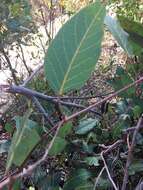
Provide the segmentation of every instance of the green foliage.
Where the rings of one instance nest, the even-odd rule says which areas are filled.
[[[142,46],[143,42],[143,26],[142,24],[131,20],[125,17],[121,16],[118,18],[120,23],[122,27],[129,35],[129,40],[133,49],[134,54],[136,55],[140,55],[143,51],[143,44]]]
[[[70,122],[66,124],[61,127],[55,140],[49,152],[49,155],[54,156],[55,156],[60,153],[64,150],[67,144],[67,141],[65,139],[70,132],[71,132],[72,128],[72,122],[71,124]]]
[[[69,123],[63,125],[60,129],[58,135],[59,137],[64,138],[71,133],[72,129],[73,126],[71,122],[67,122]]]
[[[99,157],[86,157],[85,159],[86,163],[90,166],[99,166],[100,165],[99,162]]]
[[[73,171],[72,177],[71,175],[65,184],[63,189],[66,190],[71,190],[75,189],[76,190],[82,188],[82,189],[85,188],[83,189],[87,188],[87,186],[90,187],[91,187],[91,185],[89,186],[88,181],[88,180],[91,176],[90,172],[88,170],[84,169],[80,169],[78,170],[74,172]]]
[[[96,119],[89,118],[87,119],[81,120],[79,126],[77,126],[76,130],[75,128],[75,133],[79,135],[83,135],[87,133],[93,129],[94,128],[98,126],[99,125],[99,121]]]
[[[115,90],[116,91],[122,88],[127,85],[132,83],[133,81],[133,80],[130,76],[122,67],[118,67],[116,71],[116,73],[113,79],[108,82],[112,85]],[[133,88],[130,88],[124,92],[119,94],[121,95],[119,96],[129,98],[135,95],[135,87],[131,87]]]
[[[54,156],[58,154],[59,153],[61,153],[62,149],[63,151],[67,143],[64,139],[60,137],[56,137],[56,138],[49,152],[49,155]]]
[[[111,186],[111,185],[108,179],[100,178],[97,185],[97,189],[101,190],[105,190],[112,187]]]
[[[49,172],[51,173],[47,173],[45,170],[44,171],[42,167],[37,167],[33,174],[32,173],[32,177],[34,181],[34,183],[38,189],[46,190],[48,189],[57,190],[61,189],[59,187],[60,179],[62,176],[60,172],[61,171],[56,171],[54,170]]]
[[[111,0],[109,1],[112,7],[112,3],[115,5],[113,6],[115,9],[117,14],[119,15],[123,15],[133,20],[137,21],[141,21],[143,10],[142,1],[138,0]]]
[[[28,112],[24,117],[17,117],[16,120],[16,132],[14,133],[10,148],[7,161],[7,169],[8,171],[11,166],[13,162],[16,166],[21,166],[21,165],[25,160],[38,142],[39,142],[40,138],[40,137],[36,129],[37,125],[37,124],[32,121],[28,120],[29,116],[30,116]]]
[[[0,143],[0,154],[5,153],[3,152],[8,152],[10,145],[10,141],[8,140],[1,140]]]
[[[95,3],[83,9],[64,25],[55,38],[48,49],[45,58],[45,71],[47,79],[50,85],[55,92],[59,94],[63,94],[71,90],[77,89],[81,88],[89,77],[95,66],[100,54],[101,42],[103,34],[103,22],[105,14],[105,10],[103,6],[99,3]],[[82,68],[82,72],[78,72],[81,70]],[[77,21],[80,20],[80,22]]]
[[[134,160],[134,161],[131,165],[129,169],[129,175],[134,175],[138,173],[138,172],[142,172],[143,170],[143,161],[141,160]]]
[[[129,36],[123,29],[120,25],[120,22],[119,24],[118,20],[111,18],[113,17],[107,16],[105,17],[105,21],[104,21],[106,26],[107,26],[108,29],[114,37],[120,46],[127,52],[129,56],[133,55],[133,52],[131,46],[129,42]]]
[[[31,33],[33,29],[32,17],[30,16],[31,14],[31,8],[28,0],[24,0],[16,1],[17,0],[12,1],[2,0],[0,6],[0,46],[2,47],[6,47],[6,46],[11,44],[16,41],[22,41],[22,37],[23,37],[29,33]]]
[[[101,152],[109,148],[115,142],[120,139],[125,139],[121,145],[105,155],[106,163],[115,182],[121,187],[124,170],[123,170],[128,151],[127,138],[132,139],[132,132],[127,135],[127,129],[130,129],[136,125],[138,119],[143,111],[143,100],[142,95],[143,86],[138,85],[130,88],[118,95],[112,103],[112,101],[106,102],[107,108],[106,112],[102,113],[100,118],[96,118],[93,114],[74,118],[71,122],[64,124],[60,129],[58,134],[55,139],[49,152],[49,155],[44,164],[46,165],[43,172],[42,165],[38,166],[32,175],[32,186],[39,189],[64,190],[73,190],[94,189],[95,181],[98,178],[97,189],[101,190],[112,189],[111,184],[105,171],[100,175],[100,179],[98,179],[100,171],[104,166],[101,157]],[[105,19],[105,8],[99,3],[94,3],[83,9],[74,16],[61,29],[49,47],[45,57],[45,75],[50,86],[55,92],[50,91],[51,94],[58,94],[62,95],[68,92],[72,94],[74,90],[80,89],[85,83],[94,69],[100,55],[103,32],[103,25],[104,21],[108,29],[112,34],[120,46],[130,55],[139,55],[139,60],[142,64],[143,59],[141,55],[142,47],[142,25],[124,17],[118,17],[120,23],[107,15]],[[5,130],[13,136],[10,148],[6,141],[0,144],[1,153],[6,152],[9,148],[7,163],[7,171],[14,164],[17,166],[21,166],[30,154],[40,140],[40,135],[46,131],[39,130],[39,125],[35,122],[29,119],[31,113],[27,112],[23,117],[16,117],[16,128],[13,132],[11,125],[6,125]],[[136,64],[132,66],[127,65],[123,66],[118,66],[113,76],[108,81],[114,91],[121,89],[130,84],[139,76],[142,71],[142,67]],[[134,177],[136,182],[140,180],[135,176],[142,171],[142,161],[140,160],[143,149],[142,131],[138,133],[136,140],[137,148],[135,145],[135,151],[132,164],[129,168],[129,173],[130,177]],[[10,32],[16,32],[21,33],[21,25],[16,19],[21,8],[18,0],[7,9],[11,12],[12,17],[16,17],[14,20],[8,19],[5,25]],[[66,115],[61,115],[60,111],[71,113],[75,111],[71,109],[65,109],[59,104],[55,106],[51,105],[51,107],[44,105],[50,113],[55,123],[60,121]],[[43,142],[49,144],[49,139],[54,136],[47,133],[48,138]],[[134,188],[136,184],[129,178],[129,183],[134,186],[128,189]],[[61,175],[61,170],[65,171],[65,180]],[[134,50],[135,43],[138,48],[138,54]],[[137,87],[142,93],[137,94]],[[24,14],[30,11],[24,9]],[[98,111],[100,111],[100,107],[97,107]],[[44,127],[48,127],[46,122]]]

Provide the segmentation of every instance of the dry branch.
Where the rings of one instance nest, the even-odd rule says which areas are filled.
[[[128,171],[132,161],[134,148],[136,143],[136,137],[140,128],[143,123],[143,114],[139,119],[135,130],[133,134],[133,136],[131,144],[129,147],[127,159],[124,173],[124,177],[122,186],[122,190],[126,190],[126,186],[128,182],[128,175],[129,177]]]
[[[136,85],[140,84],[143,80],[143,77],[141,77],[141,78],[130,84],[121,89],[114,93],[108,96],[102,100],[80,111],[75,113],[68,117],[63,118],[63,120],[59,122],[59,124],[54,126],[50,131],[49,133],[50,133],[56,130],[55,134],[48,147],[43,156],[43,157],[33,164],[29,166],[21,172],[7,178],[6,178],[0,182],[0,189],[9,184],[11,180],[16,180],[17,178],[25,176],[32,172],[36,167],[44,161],[46,160],[48,154],[50,149],[52,146],[60,128],[64,124],[71,120],[77,116],[81,115],[82,113],[86,113],[90,110],[97,106],[101,105],[104,102],[111,99],[116,96],[122,92],[126,91],[129,88],[135,85]],[[132,143],[130,148],[126,166],[126,172],[124,177],[123,186],[122,190],[125,190],[124,186],[126,186],[126,184],[128,177],[128,166],[129,166],[131,162],[132,153],[135,143],[135,139],[139,129],[143,120],[143,118],[141,117],[138,123],[135,131],[134,131]],[[112,184],[116,190],[118,190],[117,186],[116,185],[112,179],[107,166],[104,158],[103,153],[105,154],[105,152],[102,152],[101,154],[104,165],[108,174],[108,176]],[[113,149],[122,142],[118,141],[113,145],[110,145],[109,147],[109,151],[107,148],[106,153],[107,153]],[[3,85],[3,90],[10,93],[11,87],[6,86],[4,87]],[[47,95],[45,95],[34,91],[35,92],[39,94],[38,97],[42,95],[43,97]],[[33,90],[31,96],[34,97],[36,97],[34,93],[33,93]],[[18,94],[18,92],[20,93],[22,91],[17,91]],[[19,90],[19,89],[20,88],[16,89]],[[55,99],[54,101],[56,101]],[[13,92],[14,94],[14,91]]]

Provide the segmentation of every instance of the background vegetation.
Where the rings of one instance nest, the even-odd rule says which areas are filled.
[[[0,66],[1,72],[9,71],[8,79],[0,85],[0,90],[6,97],[6,102],[1,101],[2,113],[0,131],[0,189],[44,189],[54,190],[113,189],[117,190],[136,189],[142,189],[142,179],[143,163],[142,156],[143,134],[142,130],[143,124],[143,95],[142,74],[143,50],[142,1],[115,1],[117,0],[96,2],[87,0],[67,1],[61,0],[57,1],[47,0],[30,1],[26,0],[2,0],[0,6]],[[10,98],[5,94],[9,94],[12,104],[4,109]],[[116,14],[116,19],[112,16]]]

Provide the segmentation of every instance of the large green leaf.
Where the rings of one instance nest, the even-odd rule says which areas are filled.
[[[105,8],[99,3],[94,3],[83,9],[78,13],[74,16],[73,16],[71,20],[66,23],[59,32],[51,44],[46,54],[45,59],[45,72],[47,79],[53,90],[57,93],[62,94],[70,90],[75,89],[79,89],[85,82],[89,77],[94,68],[97,61],[99,57],[101,49],[101,44],[103,33],[103,25],[105,14]]]
[[[125,32],[120,25],[118,21],[110,16],[106,16],[104,22],[108,29],[112,34],[117,41],[120,46],[130,55],[133,55],[133,53],[128,37],[129,39],[129,37],[128,33]]]
[[[16,166],[21,166],[21,165],[25,160],[31,151],[39,141],[40,139],[40,137],[36,129],[37,128],[34,128],[33,122],[29,122],[29,113],[26,113],[24,117],[17,117],[16,120],[16,131],[13,136],[12,141],[8,155],[7,164],[7,171],[11,166],[13,162]],[[30,124],[32,125],[29,125]]]

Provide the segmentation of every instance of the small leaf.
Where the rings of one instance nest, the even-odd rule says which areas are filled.
[[[76,127],[75,133],[81,135],[83,135],[87,133],[93,129],[94,128],[98,126],[99,125],[99,121],[97,119],[87,118],[89,119],[82,120],[77,128]]]
[[[133,81],[133,80],[130,76],[122,67],[118,66],[117,71],[116,69],[116,74],[113,79],[109,81],[109,83],[115,90],[115,91],[119,90],[128,85],[132,83]],[[134,96],[135,96],[135,87],[132,87],[127,90],[119,94],[121,97],[130,98]]]
[[[13,126],[9,123],[6,123],[5,127],[4,127],[7,132],[11,134],[12,134],[14,130]]]
[[[50,150],[49,153],[49,155],[54,156],[55,156],[63,151],[67,143],[68,142],[63,139],[64,138],[59,137],[56,137],[55,141],[54,141],[53,145]]]
[[[115,124],[112,130],[112,131],[111,135],[112,134],[114,140],[120,138],[121,138],[121,137],[123,130],[127,128],[127,126],[124,121],[120,120],[116,123]]]
[[[8,152],[11,142],[8,140],[1,140],[0,143],[0,154],[6,152]]]
[[[105,14],[105,9],[99,2],[91,4],[83,9],[69,20],[61,29],[49,47],[45,57],[44,66],[45,64],[45,73],[48,81],[50,85],[55,92],[59,94],[63,94],[70,90],[77,89],[81,88],[89,77],[91,73],[94,69],[100,55],[101,49],[101,43],[103,35],[103,25]]]
[[[133,113],[135,118],[139,118],[140,114],[141,116],[142,111],[141,107],[138,105],[137,105],[133,107]]]
[[[10,8],[11,15],[14,17],[16,17],[20,15],[21,11],[21,4],[19,3],[13,3],[15,4],[11,4],[9,8]]]
[[[88,157],[86,158],[85,159],[86,163],[91,166],[99,166],[99,161],[100,157]]]
[[[71,132],[72,128],[72,123],[70,122],[66,124],[63,124],[65,125],[61,127],[58,134],[59,137],[64,138]]]
[[[123,113],[127,112],[128,108],[125,102],[126,101],[118,101],[116,104],[117,108],[116,106],[116,112],[119,114],[125,114]]]
[[[90,144],[91,145],[86,144],[88,143],[84,141],[82,143],[82,147],[83,151],[89,153],[89,154],[93,153],[94,149],[94,145]]]

